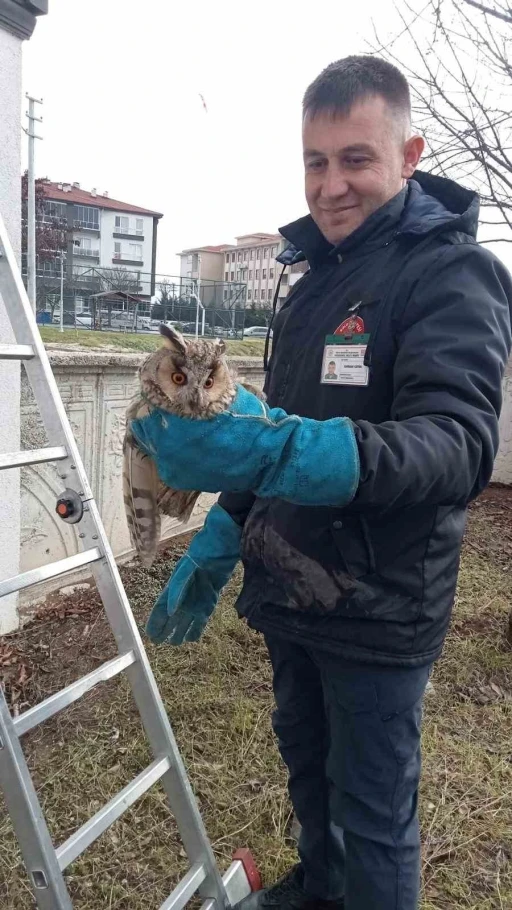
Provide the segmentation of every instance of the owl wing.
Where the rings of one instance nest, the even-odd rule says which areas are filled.
[[[158,492],[158,507],[161,513],[177,519],[182,522],[188,521],[192,513],[198,498],[201,494],[196,491],[185,491],[172,489],[160,482]]]
[[[144,401],[138,400],[128,408],[126,430],[123,448],[123,493],[126,516],[131,540],[143,565],[148,568],[154,560],[161,530],[161,520],[158,505],[158,494],[161,484],[154,461],[139,449],[131,431],[130,426],[132,420],[146,416],[150,410]]]
[[[249,383],[245,382],[239,383],[248,391],[255,395],[258,399],[264,401],[266,400],[266,396],[262,390],[255,386]]]

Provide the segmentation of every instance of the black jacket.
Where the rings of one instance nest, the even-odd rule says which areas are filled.
[[[403,190],[335,249],[325,239],[309,216],[280,230],[283,235],[307,260],[311,269],[294,287],[275,320],[272,353],[266,387],[269,404],[319,421],[344,414],[354,422],[361,463],[361,479],[355,499],[345,509],[305,508],[280,501],[224,494],[219,502],[244,526],[241,552],[246,576],[237,607],[252,627],[320,646],[357,661],[417,665],[434,660],[441,651],[454,597],[467,505],[489,482],[497,449],[503,373],[510,352],[512,285],[506,268],[475,240],[479,207],[477,196],[447,180],[418,172]],[[370,336],[365,357],[371,373],[368,386],[321,385],[324,342],[352,311],[361,317]]]

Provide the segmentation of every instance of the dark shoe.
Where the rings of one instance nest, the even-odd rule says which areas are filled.
[[[343,910],[344,904],[343,900],[329,901],[314,897],[305,891],[303,887],[303,872],[301,864],[297,864],[280,878],[277,882],[268,888],[252,893],[237,904],[233,910]]]

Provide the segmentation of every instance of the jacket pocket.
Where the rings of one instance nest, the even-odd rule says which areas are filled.
[[[345,571],[353,578],[360,578],[375,572],[376,564],[373,546],[369,529],[365,518],[359,515],[346,516],[344,512],[336,510],[331,510],[330,533],[338,555],[343,563]]]

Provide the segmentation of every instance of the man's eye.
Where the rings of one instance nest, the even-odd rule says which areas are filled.
[[[307,166],[308,170],[318,170],[322,169],[323,165],[323,161],[317,160],[319,161],[312,161],[308,162]]]
[[[357,156],[353,156],[346,159],[346,162],[349,166],[356,167],[364,166],[370,160],[366,157]]]

